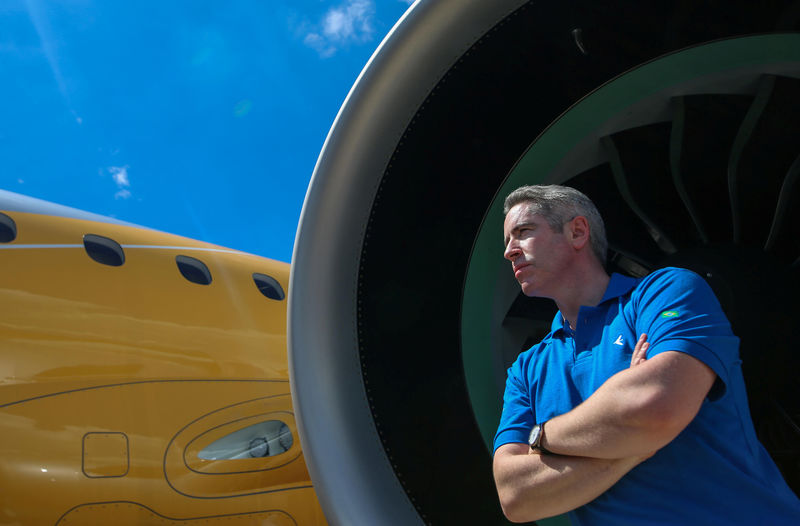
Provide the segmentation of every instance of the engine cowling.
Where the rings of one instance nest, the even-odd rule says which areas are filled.
[[[499,415],[505,369],[517,353],[546,331],[555,309],[550,304],[522,297],[502,257],[500,200],[521,183],[560,183],[578,187],[595,200],[608,225],[610,270],[639,275],[668,264],[689,267],[706,277],[720,298],[740,337],[754,416],[761,437],[793,487],[798,492],[796,430],[799,396],[788,378],[797,369],[794,295],[800,290],[800,200],[797,95],[800,91],[800,41],[796,32],[799,12],[790,1],[765,7],[742,1],[719,6],[713,2],[554,2],[422,0],[411,9],[380,46],[351,91],[328,136],[309,188],[296,241],[289,298],[290,371],[303,448],[325,514],[332,524],[503,523],[492,480],[489,442]],[[761,351],[766,325],[770,335],[768,356]]]

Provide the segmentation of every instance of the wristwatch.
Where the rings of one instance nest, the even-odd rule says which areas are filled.
[[[550,453],[541,445],[544,435],[544,428],[545,422],[540,423],[533,426],[530,433],[528,442],[532,450],[538,450],[543,453]]]

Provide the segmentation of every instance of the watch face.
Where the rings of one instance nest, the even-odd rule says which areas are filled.
[[[529,445],[533,448],[538,446],[541,436],[541,427],[539,424],[535,424],[531,430],[529,437]]]

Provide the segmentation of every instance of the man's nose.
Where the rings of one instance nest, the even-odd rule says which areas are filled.
[[[508,243],[504,252],[504,258],[508,260],[513,262],[520,254],[520,250],[517,244],[513,240]]]

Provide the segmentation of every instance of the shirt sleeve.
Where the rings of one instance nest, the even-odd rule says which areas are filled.
[[[643,280],[636,302],[636,329],[638,334],[647,333],[650,344],[648,358],[669,351],[683,352],[701,361],[716,373],[717,379],[708,396],[709,400],[715,400],[724,395],[729,381],[729,371],[740,362],[738,350],[739,340],[733,334],[729,323],[718,301],[710,287],[700,276],[688,270],[671,268],[655,272]]]
[[[527,444],[530,431],[535,421],[529,392],[524,371],[524,360],[520,357],[508,370],[503,407],[500,423],[494,439],[494,451],[504,444],[511,443],[520,443]]]

